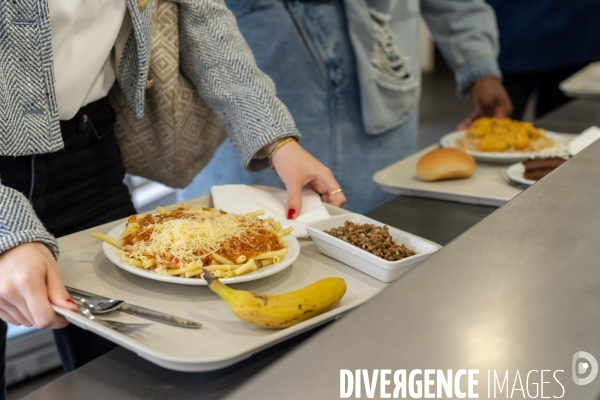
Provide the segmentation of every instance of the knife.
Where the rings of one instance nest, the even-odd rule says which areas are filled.
[[[175,316],[143,307],[123,302],[118,309],[126,313],[154,321],[176,326],[194,329],[199,329],[202,325],[201,323],[191,320]],[[92,300],[110,300],[108,298],[81,290],[66,286],[66,288],[70,295],[76,299],[85,298]]]

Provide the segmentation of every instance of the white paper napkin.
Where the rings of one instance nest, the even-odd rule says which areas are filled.
[[[322,203],[318,194],[311,190],[302,190],[302,213],[294,220],[287,220],[286,211],[287,194],[285,190],[281,189],[272,192],[263,190],[245,185],[223,185],[221,186],[212,186],[211,191],[215,208],[221,209],[227,212],[240,214],[254,211],[264,209],[266,217],[272,217],[281,223],[284,228],[290,225],[294,227],[292,234],[299,238],[307,238],[308,235],[306,227],[306,223],[330,217],[328,212]]]
[[[568,143],[568,149],[570,154],[575,155],[595,141],[600,139],[600,127],[592,126],[580,134]]]

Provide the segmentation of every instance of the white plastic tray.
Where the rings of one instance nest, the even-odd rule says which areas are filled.
[[[504,177],[504,170],[508,168],[506,164],[477,163],[476,170],[472,177],[465,179],[448,180],[435,182],[424,182],[416,176],[416,164],[423,155],[439,146],[434,144],[376,173],[373,178],[385,191],[396,194],[437,199],[472,204],[476,204],[500,207],[520,193],[522,188],[509,185]],[[576,135],[568,134],[559,134],[567,140],[572,139]]]
[[[280,293],[298,289],[324,277],[336,276],[345,279],[348,289],[338,306],[326,313],[289,328],[281,330],[267,330],[249,325],[235,317],[223,301],[206,287],[186,286],[150,280],[119,269],[106,258],[102,251],[102,243],[90,237],[91,230],[105,233],[124,220],[120,220],[59,239],[61,254],[59,261],[60,272],[65,284],[76,288],[198,321],[204,324],[200,330],[193,330],[156,323],[134,335],[120,334],[94,323],[75,313],[59,308],[54,308],[73,323],[83,328],[88,329],[136,353],[143,358],[163,367],[181,371],[205,371],[223,368],[242,360],[261,350],[340,316],[345,312],[365,302],[383,290],[387,285],[365,274],[321,254],[311,240],[300,240],[301,250],[298,258],[291,267],[277,274],[259,280],[233,285],[237,289],[249,290],[264,293]],[[114,315],[106,314],[106,318],[126,322],[148,322],[140,318],[117,311]],[[210,196],[204,196],[186,203],[212,206]],[[331,215],[344,214],[344,210],[327,206]]]
[[[600,98],[600,62],[595,62],[582,69],[564,81],[560,83],[559,88],[569,96],[581,98]]]

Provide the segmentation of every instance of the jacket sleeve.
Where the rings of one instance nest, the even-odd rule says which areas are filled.
[[[457,94],[462,97],[467,96],[471,85],[477,80],[486,77],[502,77],[497,61],[499,49],[497,25],[494,10],[482,0],[421,0],[421,11],[424,19],[436,43],[455,74],[457,85]]]
[[[50,249],[56,259],[58,257],[59,251],[57,243],[54,237],[46,231],[41,222],[37,217],[30,203],[21,193],[0,184],[0,254],[12,248],[24,243],[33,242],[42,242]]]
[[[238,29],[235,17],[227,8],[222,0],[177,0],[180,6],[179,17],[180,63],[183,72],[199,90],[202,97],[215,112],[223,124],[246,169],[253,171],[259,170],[268,166],[268,160],[260,150],[266,145],[280,138],[292,136],[296,137],[300,136],[292,117],[285,106],[277,97],[272,80],[258,69],[251,51]]]

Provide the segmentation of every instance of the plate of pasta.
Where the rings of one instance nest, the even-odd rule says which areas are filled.
[[[503,163],[514,163],[534,157],[543,151],[558,150],[565,147],[567,140],[563,135],[535,128],[531,123],[514,120],[507,118],[479,118],[468,130],[461,130],[447,134],[440,141],[441,147],[462,149],[479,161]]]
[[[283,228],[280,223],[271,218],[261,219],[264,210],[246,214],[230,214],[218,209],[196,206],[189,207],[184,204],[178,208],[169,211],[159,206],[156,214],[132,215],[128,221],[113,228],[107,235],[92,233],[93,237],[103,240],[103,250],[107,258],[118,267],[136,275],[155,280],[186,285],[206,286],[203,275],[209,272],[226,284],[245,282],[269,276],[288,268],[298,257],[300,250],[299,242],[291,233],[291,227]]]

